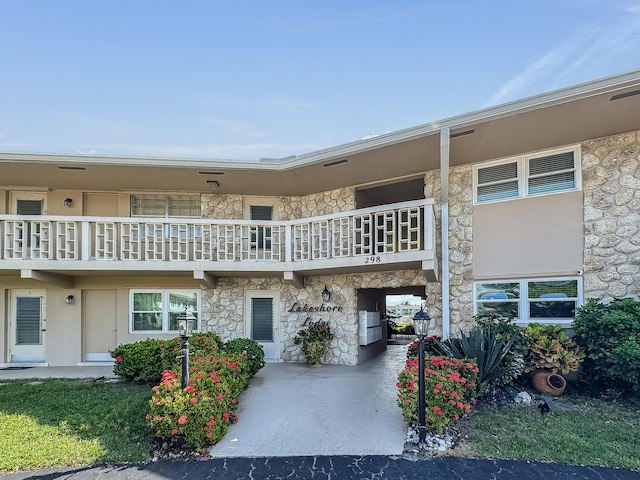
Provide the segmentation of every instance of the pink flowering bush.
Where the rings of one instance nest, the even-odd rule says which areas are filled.
[[[207,355],[193,359],[190,364],[189,385],[182,391],[180,375],[171,370],[165,370],[159,385],[153,387],[154,393],[150,402],[150,411],[146,418],[148,424],[155,432],[156,436],[171,441],[183,437],[187,446],[198,448],[218,442],[226,433],[229,424],[236,421],[235,411],[238,397],[247,386],[249,380],[248,363],[244,357],[223,357]]]
[[[457,420],[470,411],[477,395],[477,383],[478,368],[475,362],[470,360],[461,360],[439,356],[426,356],[425,361],[425,418],[427,430],[433,433],[439,433],[452,421]],[[411,425],[418,425],[418,358],[407,358],[405,368],[399,373],[397,385],[398,389],[398,403],[401,408],[404,420]]]

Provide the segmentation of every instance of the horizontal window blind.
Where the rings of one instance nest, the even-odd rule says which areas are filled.
[[[547,156],[529,159],[528,194],[532,195],[557,191],[563,191],[575,188],[575,172],[574,151]]]
[[[41,345],[41,297],[16,297],[16,345]]]
[[[518,196],[518,173],[517,162],[512,162],[478,169],[477,174],[477,201],[480,202],[510,198],[514,198]]]

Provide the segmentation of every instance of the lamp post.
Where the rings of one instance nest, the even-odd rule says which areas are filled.
[[[426,435],[426,429],[425,382],[425,363],[424,340],[427,335],[429,325],[431,318],[421,305],[421,309],[413,317],[415,332],[419,336],[418,349],[419,368],[418,375],[418,393],[419,397],[418,402],[418,428],[419,442],[424,442]]]
[[[189,383],[189,348],[188,339],[191,334],[196,319],[194,315],[185,308],[185,311],[180,313],[177,318],[180,336],[182,340],[181,347],[182,370],[181,381],[181,388],[184,390]]]

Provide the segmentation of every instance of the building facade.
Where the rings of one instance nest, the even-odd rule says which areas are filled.
[[[301,348],[292,342],[298,330],[310,322],[327,321],[335,335],[323,362],[347,365],[360,363],[386,349],[386,336],[382,334],[387,294],[413,294],[422,298],[433,320],[429,333],[450,336],[469,328],[476,313],[491,312],[513,316],[521,324],[533,321],[570,325],[575,309],[591,296],[605,300],[640,294],[640,92],[640,70],[516,102],[294,158],[246,162],[0,153],[0,365],[73,365],[111,362],[109,351],[118,345],[148,338],[171,338],[177,335],[176,316],[187,308],[198,318],[198,330],[218,333],[224,340],[246,336],[262,343],[269,360],[303,362]]]

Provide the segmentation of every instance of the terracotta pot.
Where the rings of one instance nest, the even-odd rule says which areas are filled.
[[[534,389],[541,393],[553,396],[559,396],[565,391],[566,385],[566,380],[562,375],[544,370],[537,370],[532,377],[532,385]]]

